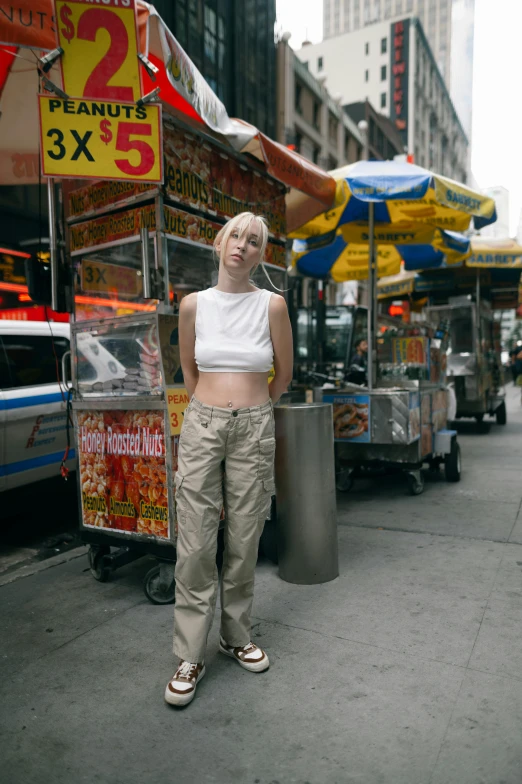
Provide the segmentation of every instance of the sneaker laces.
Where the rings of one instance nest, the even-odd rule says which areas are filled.
[[[177,673],[176,671],[175,679],[184,678],[190,680],[195,673],[198,665],[190,662],[184,661],[178,668]]]

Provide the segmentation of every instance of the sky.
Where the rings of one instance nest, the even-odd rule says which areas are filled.
[[[510,232],[513,237],[516,233],[522,207],[522,0],[475,0],[475,22],[472,149],[471,169],[480,188],[501,185],[510,191]],[[289,42],[296,50],[306,38],[314,43],[322,41],[322,0],[276,0],[278,27],[293,34]]]

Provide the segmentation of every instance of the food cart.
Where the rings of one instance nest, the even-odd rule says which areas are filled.
[[[421,494],[425,486],[421,468],[426,463],[434,470],[444,463],[446,480],[460,481],[461,460],[456,431],[447,429],[449,401],[445,380],[447,335],[443,329],[436,330],[427,323],[405,324],[397,322],[396,326],[379,329],[377,384],[371,389],[358,385],[349,385],[334,392],[324,390],[322,400],[333,404],[334,436],[336,447],[336,478],[338,490],[346,491],[352,488],[354,469],[377,468],[399,469],[407,474],[409,492],[413,495]]]
[[[183,296],[216,284],[217,264],[213,256],[213,240],[226,218],[248,209],[267,216],[271,235],[265,260],[275,286],[285,289],[285,188],[248,157],[234,153],[210,136],[165,113],[163,123],[165,183],[162,187],[137,183],[96,182],[78,187],[78,180],[63,183],[67,264],[72,268],[75,302],[71,325],[73,412],[77,449],[81,540],[89,545],[90,567],[95,578],[104,582],[113,569],[143,555],[154,555],[159,562],[145,576],[144,589],[148,598],[155,603],[173,602],[176,533],[174,477],[183,412],[189,402],[180,365],[178,341],[178,307]],[[105,357],[105,370],[93,372],[92,355]],[[259,286],[270,285],[260,268],[255,279]]]
[[[448,365],[447,370],[448,381],[454,386],[457,403],[456,417],[474,417],[478,423],[482,421],[485,415],[495,416],[498,425],[505,425],[507,420],[505,397],[501,375],[499,323],[494,320],[490,303],[480,298],[472,300],[471,295],[449,298],[448,304],[426,308],[427,317],[439,325],[445,323],[449,331]]]

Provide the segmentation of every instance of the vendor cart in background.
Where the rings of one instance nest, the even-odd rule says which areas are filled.
[[[354,473],[358,469],[399,469],[406,474],[409,491],[412,495],[419,495],[425,487],[421,466],[428,465],[435,470],[444,463],[446,480],[459,482],[461,470],[461,458],[456,432],[447,428],[449,400],[445,377],[447,334],[442,330],[436,330],[427,323],[405,324],[397,322],[395,326],[380,331],[378,341],[378,372],[377,383],[373,389],[352,385],[331,393],[324,389],[322,401],[332,403],[336,454],[337,488],[343,492],[351,489]]]
[[[367,278],[368,304],[367,335],[369,348],[366,386],[348,386],[343,390],[323,391],[323,400],[333,404],[337,462],[337,484],[339,489],[349,489],[355,467],[380,465],[403,468],[407,473],[411,493],[417,494],[423,491],[422,465],[427,461],[434,467],[444,462],[447,480],[456,481],[460,478],[460,453],[456,432],[447,429],[448,392],[445,388],[445,332],[436,333],[430,325],[408,325],[380,334],[377,317],[377,277],[400,273],[402,258],[407,269],[438,266],[445,260],[455,264],[470,254],[470,243],[467,236],[442,228],[449,225],[461,232],[468,229],[472,218],[476,227],[487,225],[496,219],[494,202],[452,181],[414,165],[365,160],[332,173],[338,182],[339,196],[335,208],[293,231],[293,263],[299,272],[325,279],[328,274],[338,281]]]
[[[498,425],[506,425],[507,415],[501,368],[500,325],[493,317],[493,312],[488,302],[483,300],[473,301],[470,296],[450,297],[448,304],[429,307],[425,310],[427,317],[439,325],[446,325],[449,332],[449,346],[447,362],[447,378],[454,388],[457,402],[456,417],[473,417],[480,423],[486,415],[495,416]]]
[[[174,600],[174,572],[176,531],[174,479],[182,418],[189,399],[183,384],[178,342],[178,312],[180,300],[187,294],[216,284],[217,266],[213,256],[213,240],[228,215],[250,209],[266,215],[270,229],[266,266],[276,287],[285,289],[285,188],[249,159],[223,148],[218,142],[166,115],[163,130],[166,177],[164,187],[99,182],[81,187],[73,181],[63,183],[68,265],[73,269],[75,307],[71,327],[73,407],[77,443],[81,538],[88,546],[92,574],[101,581],[108,578],[112,569],[148,553],[160,562],[145,577],[144,590],[151,602],[164,603]],[[108,363],[103,377],[94,373],[88,357],[104,351]],[[270,285],[261,268],[256,275],[257,286]]]

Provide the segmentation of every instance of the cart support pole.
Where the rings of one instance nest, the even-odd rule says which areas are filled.
[[[47,184],[48,207],[49,219],[49,244],[50,256],[51,278],[51,307],[55,312],[59,310],[58,271],[57,238],[56,240],[56,205],[54,179],[48,177]]]
[[[367,327],[368,335],[368,367],[367,371],[368,379],[368,387],[371,392],[374,386],[375,370],[375,320],[374,316],[376,287],[375,282],[375,252],[374,229],[374,202],[369,202],[368,210],[369,212],[369,242],[368,275],[368,323]]]
[[[479,345],[480,349],[478,350],[482,351],[482,324],[480,312],[481,284],[480,286],[480,268],[476,268],[476,326]]]
[[[140,230],[142,261],[143,299],[148,299],[152,298],[151,291],[150,263],[148,242],[149,240],[147,227],[142,227]]]

